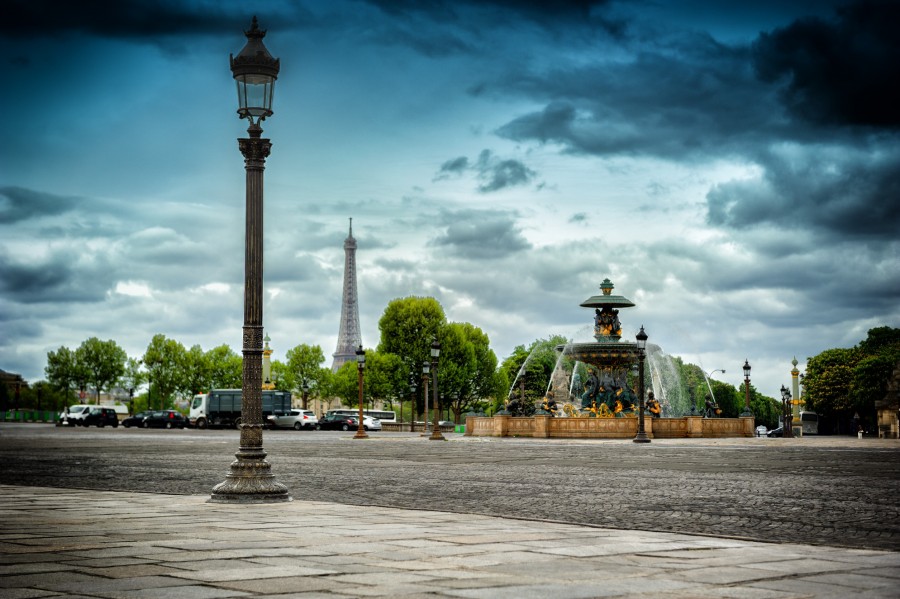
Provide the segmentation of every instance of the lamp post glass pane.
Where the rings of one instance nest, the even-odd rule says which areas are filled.
[[[272,77],[266,75],[252,74],[247,74],[236,77],[239,105],[239,111],[254,117],[268,116],[272,114],[272,106],[274,86],[274,81]]]

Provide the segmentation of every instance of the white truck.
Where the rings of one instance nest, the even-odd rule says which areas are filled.
[[[195,395],[192,401],[189,416],[190,426],[202,429],[213,427],[237,427],[241,424],[242,394],[242,389],[213,389],[209,393]],[[286,412],[291,410],[291,396],[289,392],[273,390],[262,390],[262,424],[266,423],[268,416],[276,412]]]

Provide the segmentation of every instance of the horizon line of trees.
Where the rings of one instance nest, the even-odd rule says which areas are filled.
[[[558,334],[517,347],[499,364],[486,333],[471,323],[448,322],[440,303],[433,297],[412,296],[390,300],[379,320],[380,341],[375,348],[367,348],[363,398],[366,406],[409,407],[409,415],[424,415],[423,362],[430,361],[431,340],[437,339],[442,346],[437,369],[440,409],[452,414],[456,421],[467,411],[494,413],[503,406],[520,370],[525,370],[525,397],[538,401],[545,394],[559,358],[555,348],[569,340]],[[214,388],[241,388],[242,357],[225,344],[204,351],[198,344],[187,348],[176,340],[157,333],[140,358],[130,357],[114,340],[86,339],[75,351],[64,346],[47,354],[46,381],[39,381],[24,393],[20,402],[39,408],[45,403],[68,405],[73,389],[83,394],[90,389],[97,403],[102,392],[119,388],[132,393],[147,383],[147,391],[134,397],[133,409],[173,407],[175,400]],[[843,415],[850,410],[873,415],[875,399],[883,397],[888,377],[900,359],[900,329],[883,327],[870,330],[868,338],[852,349],[829,349],[808,360],[804,398],[809,408],[827,416]],[[338,398],[346,405],[356,405],[358,398],[357,362],[351,360],[334,373],[323,365],[326,357],[319,345],[300,344],[286,351],[286,361],[271,360],[270,384],[308,400],[319,398]],[[701,412],[709,390],[703,369],[675,356],[683,396]],[[724,417],[736,417],[744,410],[745,389],[709,378],[714,397]],[[781,401],[761,394],[751,383],[750,402],[757,423],[774,429],[781,412]],[[3,406],[9,405],[5,388]]]

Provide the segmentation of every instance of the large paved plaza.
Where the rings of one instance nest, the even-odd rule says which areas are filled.
[[[0,496],[3,536],[0,587],[26,598],[41,592],[104,597],[170,596],[207,597],[252,595],[318,596],[595,597],[610,596],[721,597],[895,597],[900,578],[900,444],[895,440],[841,438],[702,440],[659,440],[647,445],[611,440],[583,441],[467,438],[452,433],[446,442],[433,442],[408,433],[372,433],[369,440],[354,440],[346,433],[271,431],[263,439],[276,476],[291,489],[295,502],[262,506],[223,506],[206,503],[210,488],[224,478],[238,442],[237,431],[62,429],[46,425],[3,425],[0,429]]]

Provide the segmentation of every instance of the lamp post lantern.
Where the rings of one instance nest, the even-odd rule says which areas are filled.
[[[240,118],[249,120],[248,137],[238,139],[240,150],[245,159],[246,186],[245,260],[242,388],[242,404],[240,428],[240,446],[226,479],[213,488],[210,502],[265,503],[292,501],[286,486],[276,481],[263,449],[262,386],[263,329],[262,322],[263,278],[263,172],[271,147],[270,140],[262,137],[261,121],[271,115],[274,84],[280,68],[280,61],[270,55],[262,40],[267,31],[259,29],[257,19],[253,17],[250,30],[245,31],[247,43],[237,56],[230,56],[231,69],[237,85]]]
[[[750,378],[751,366],[746,358],[743,367],[743,371],[745,378],[745,407],[740,416],[743,417],[753,417],[754,415],[750,408]]]
[[[432,372],[433,382],[432,387],[433,399],[432,414],[433,412],[432,433],[428,440],[446,440],[440,431],[439,422],[439,418],[440,412],[438,402],[438,377],[437,379],[439,357],[441,349],[440,343],[435,338],[431,345],[430,351],[432,362]]]
[[[423,432],[420,436],[428,436],[429,405],[429,375],[431,368],[431,364],[428,360],[424,360],[422,366],[424,388],[424,419]]]
[[[361,344],[356,351],[358,370],[358,428],[356,433],[353,438],[356,439],[362,439],[369,438],[364,428],[363,415],[363,381],[365,365],[365,351]]]
[[[639,362],[639,412],[638,431],[633,441],[636,443],[650,443],[651,439],[647,435],[645,431],[645,390],[644,367],[646,344],[648,337],[642,325],[636,337]]]

